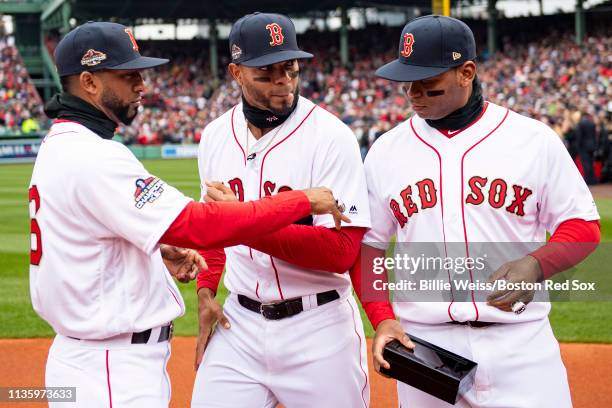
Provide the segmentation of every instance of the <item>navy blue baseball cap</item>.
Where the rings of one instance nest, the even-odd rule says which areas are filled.
[[[120,24],[108,22],[88,22],[77,27],[64,36],[57,46],[54,53],[57,70],[60,77],[77,74],[86,71],[96,71],[104,69],[119,70],[137,70],[150,68],[167,63],[169,59],[164,59],[141,56],[135,39],[130,29]]]
[[[290,18],[281,14],[261,13],[257,12],[242,17],[233,24],[229,37],[229,44],[232,63],[240,64],[251,67],[260,67],[290,60],[312,58],[312,54],[303,51],[298,48],[295,27]]]
[[[402,31],[399,44],[399,55],[397,59],[377,69],[376,75],[386,79],[402,82],[409,82],[423,80],[443,73],[468,61],[476,60],[476,49],[474,36],[470,28],[463,22],[454,18],[437,15],[427,15],[412,20],[406,24]]]

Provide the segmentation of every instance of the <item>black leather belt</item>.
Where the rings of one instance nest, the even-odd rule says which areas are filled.
[[[142,332],[134,333],[132,335],[131,344],[146,344],[149,340],[153,329],[149,329]],[[171,322],[170,324],[162,327],[161,328],[159,336],[156,342],[159,343],[166,341],[168,341],[172,338],[173,330],[173,325]]]
[[[249,298],[243,295],[237,295],[239,303],[244,307],[249,310],[262,315],[265,319],[272,320],[278,320],[296,315],[302,312],[303,310],[302,298],[295,298],[273,303],[263,303]],[[341,298],[336,289],[316,294],[317,306],[320,306],[338,299]]]
[[[153,329],[148,329],[144,331],[132,333],[131,344],[147,344],[150,338]],[[165,326],[161,327],[159,336],[156,342],[159,343],[171,340],[173,333],[173,322]],[[70,336],[67,337],[77,340],[82,340],[82,339]]]
[[[496,322],[473,321],[467,321],[463,322],[457,321],[450,321],[452,322],[447,322],[448,324],[452,324],[468,326],[474,328],[482,328],[491,326],[497,324]]]

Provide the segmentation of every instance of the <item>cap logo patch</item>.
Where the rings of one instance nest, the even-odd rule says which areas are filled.
[[[461,58],[461,53],[457,52],[452,52],[452,57],[453,61],[455,61]]]
[[[412,54],[413,50],[413,46],[415,42],[414,37],[412,33],[405,33],[403,39],[403,48],[401,52],[400,51],[401,56],[405,57],[406,58],[410,56]]]
[[[242,54],[242,50],[235,44],[233,44],[231,50],[232,61],[233,60],[235,60],[241,57]]]
[[[102,52],[93,49],[89,49],[82,57],[81,61],[81,65],[90,67],[95,66],[99,64],[107,58],[106,54]]]
[[[124,31],[129,37],[132,44],[132,46],[133,50],[138,51],[139,51],[139,48],[133,35],[132,31],[128,28],[127,27]]]
[[[282,45],[284,41],[284,36],[282,32],[282,28],[279,24],[275,23],[272,23],[265,26],[268,31],[269,29],[271,40],[269,44],[271,46],[275,46]]]

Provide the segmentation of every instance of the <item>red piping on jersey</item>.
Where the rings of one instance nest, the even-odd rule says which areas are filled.
[[[279,278],[278,271],[276,267],[274,262],[274,258],[271,256],[270,255],[271,264],[275,273],[275,278],[277,283],[277,287],[280,295],[281,300],[284,300],[284,295],[283,295],[281,287]]]
[[[440,171],[439,175],[440,181],[440,201],[441,209],[442,225],[443,235],[445,250],[445,257],[448,257],[447,252],[445,232],[444,215],[443,195],[442,172],[442,161],[440,153],[431,144],[427,143],[424,139],[419,136],[414,127],[413,122],[413,118],[410,118],[410,124],[411,128],[416,137],[423,143],[431,149],[437,154],[439,161],[439,167]],[[451,302],[449,305],[447,312],[451,320],[451,321],[455,321],[450,311],[450,308],[454,299],[454,294],[451,280],[450,271],[447,271],[448,276],[449,284],[451,284]]]
[[[48,134],[43,138],[44,139],[40,142],[43,143],[48,139],[49,139],[58,135],[69,133],[78,133],[74,131],[64,131],[66,132],[52,133]]]
[[[317,106],[315,105],[308,113],[293,131],[292,131],[284,138],[270,148],[268,150],[263,157],[260,172],[259,198],[261,198],[262,187],[263,171],[265,160],[268,154],[274,149],[278,146],[285,141],[296,132],[310,115],[314,110]]]
[[[109,350],[106,350],[106,365],[107,383],[110,408],[112,408],[113,404],[112,403],[112,397],[110,381],[109,359]]]
[[[231,118],[231,126],[234,139],[242,152],[243,156],[244,165],[246,166],[246,154],[244,149],[240,143],[239,142],[235,132],[234,123],[234,114],[237,107],[237,105],[232,109]],[[249,246],[249,251],[251,259],[253,261],[253,257],[252,250]],[[259,285],[259,283],[257,283],[256,291],[256,295]],[[247,136],[248,138],[248,133]]]
[[[242,152],[244,159],[244,164],[246,167],[246,154],[243,148],[239,142],[236,135],[234,125],[234,113],[237,107],[237,105],[232,109],[231,118],[231,126],[233,135],[236,142],[240,148],[240,149]]]
[[[179,306],[179,307],[182,311],[182,308],[179,301],[178,300],[173,291],[168,285],[167,287],[171,294],[174,299]]]
[[[62,119],[57,119],[53,121],[53,124],[64,123],[71,123],[82,124],[80,123],[72,120]]]
[[[474,121],[469,124],[465,127],[452,133],[452,135],[450,135],[436,128],[436,130],[442,134],[446,137],[450,139],[454,137],[475,124],[482,118],[488,106],[488,102],[485,102],[483,108],[481,112]]]
[[[260,298],[258,291],[259,287],[259,281],[257,281],[256,286],[255,293],[258,299],[259,298]]]
[[[368,384],[368,378],[366,373],[362,366],[361,361],[361,353],[362,341],[361,337],[358,332],[357,329],[355,321],[355,312],[352,305],[348,299],[346,301],[351,309],[353,320],[355,334],[356,334],[359,340],[359,365],[362,372],[364,374],[365,382],[361,392],[362,399],[364,403],[364,407],[368,408],[368,404],[366,402],[364,394]]]
[[[262,194],[263,172],[264,168],[264,164],[268,154],[278,146],[285,141],[295,133],[302,125],[311,114],[317,106],[315,104],[294,130],[290,132],[287,136],[274,145],[268,149],[264,155],[261,163],[260,172],[259,197],[261,200]],[[270,256],[273,268],[275,272],[277,284],[279,292],[281,299],[284,299],[279,281],[278,272],[274,264],[273,258]],[[246,162],[246,156],[245,158],[245,164]]]
[[[469,248],[467,234],[465,215],[464,190],[464,160],[467,154],[473,149],[497,130],[504,122],[509,114],[508,108],[504,116],[498,125],[485,136],[476,143],[471,147],[465,151],[462,157],[461,162],[461,199],[462,219],[464,232],[464,236],[466,252],[466,255],[469,259]],[[476,312],[476,316],[475,321],[479,320],[479,312],[478,308],[474,299],[474,290],[471,291],[472,302]],[[470,275],[470,279],[473,284],[473,279],[472,268],[469,269]]]

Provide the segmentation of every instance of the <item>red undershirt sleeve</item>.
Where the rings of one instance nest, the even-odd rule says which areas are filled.
[[[596,249],[600,240],[600,225],[599,221],[587,221],[580,219],[571,219],[560,224],[547,243],[543,246],[530,254],[539,262],[543,274],[543,278],[547,279],[558,273],[577,265]]]
[[[388,293],[376,293],[377,301],[365,301],[362,295],[362,287],[361,258],[360,254],[361,242],[366,229],[361,227],[345,227],[339,231],[323,227],[296,225],[291,225],[278,231],[258,239],[247,242],[250,247],[291,263],[309,269],[334,273],[343,273],[350,269],[350,275],[353,287],[368,317],[375,329],[381,321],[388,319],[395,319],[391,304],[388,300]],[[386,298],[386,300],[378,301],[378,298]]]
[[[244,243],[250,247],[297,266],[316,271],[335,273],[345,273],[353,263],[359,251],[360,243],[366,228],[356,227],[346,227],[339,231],[323,227],[319,227],[299,225],[290,225],[275,232]],[[224,251],[218,249],[199,251],[208,263],[209,271],[201,270],[197,280],[197,289],[207,287],[216,292],[226,260]]]
[[[340,231],[320,226],[311,226],[294,224],[262,237],[244,242],[250,247],[300,267],[313,270],[334,273],[344,273],[350,268],[358,254],[361,241],[366,229],[361,227],[344,227]]]
[[[354,290],[370,322],[375,330],[383,320],[391,319],[395,320],[396,318],[389,300],[389,294],[386,289],[380,290],[375,290],[373,284],[374,279],[381,280],[387,282],[386,273],[379,275],[375,275],[369,271],[363,272],[362,265],[373,265],[372,258],[378,256],[385,257],[385,252],[363,244],[362,249],[359,254],[356,261],[350,269],[350,274]]]
[[[202,250],[198,251],[205,260],[208,266],[208,270],[202,270],[198,273],[196,285],[198,291],[202,288],[209,288],[216,294],[221,277],[223,273],[226,262],[226,257],[224,249],[216,249]]]
[[[357,227],[346,227],[339,231],[323,227],[317,227],[298,225],[291,225],[276,232],[246,243],[253,248],[298,266],[318,271],[334,273],[345,273],[350,267],[350,274],[354,289],[363,306],[366,313],[374,328],[382,321],[388,319],[396,319],[387,297],[387,301],[363,301],[361,294],[361,272],[359,252],[361,240],[365,232],[365,228]],[[225,263],[225,253],[221,250],[208,250],[199,252],[207,261],[209,270],[200,272],[197,281],[197,289],[205,287],[211,289],[215,294]]]
[[[272,232],[304,217],[311,213],[310,201],[302,191],[289,191],[255,201],[243,202],[212,202],[206,203],[192,202],[187,205],[162,236],[158,242],[180,247],[200,249],[219,248],[233,246],[250,239]]]

